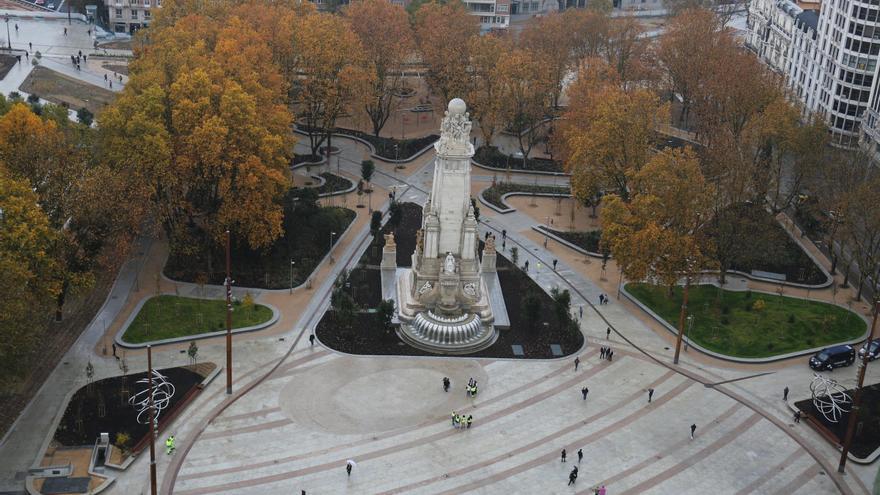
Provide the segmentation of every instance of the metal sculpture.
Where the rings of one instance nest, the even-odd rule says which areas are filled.
[[[156,370],[152,370],[153,376],[153,389],[154,421],[158,422],[158,419],[162,411],[170,405],[170,400],[174,395],[176,390],[174,385],[163,375]],[[146,377],[137,381],[135,385],[143,385],[145,388],[134,395],[128,401],[137,411],[137,422],[141,424],[147,424],[149,421],[149,379]]]
[[[812,397],[814,407],[830,422],[835,423],[839,422],[843,413],[850,411],[852,400],[846,389],[835,381],[818,374],[814,374],[814,378],[810,386]]]

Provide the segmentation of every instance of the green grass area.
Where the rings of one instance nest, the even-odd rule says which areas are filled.
[[[225,301],[193,298],[165,295],[161,295],[149,299],[142,307],[123,336],[123,340],[130,343],[140,343],[225,330]],[[233,311],[233,329],[246,327],[264,323],[272,318],[272,309],[256,303],[249,307],[241,302],[236,302]]]
[[[687,334],[692,341],[706,349],[732,356],[748,358],[761,358],[829,345],[861,337],[866,332],[866,322],[855,313],[831,304],[754,292],[736,292],[723,290],[711,285],[690,287],[688,311],[695,319]],[[673,326],[678,326],[683,287],[676,287],[671,298],[667,288],[638,283],[626,284],[626,290]]]

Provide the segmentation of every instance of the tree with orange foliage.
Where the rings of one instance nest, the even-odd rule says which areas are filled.
[[[500,94],[507,126],[516,136],[525,163],[533,147],[543,136],[539,125],[549,115],[554,83],[547,64],[539,54],[523,49],[515,49],[498,62]]]
[[[454,97],[467,95],[468,77],[466,70],[470,57],[468,51],[471,38],[479,35],[479,26],[478,19],[470,14],[462,2],[451,2],[444,4],[433,1],[420,6],[415,15],[415,36],[423,61],[428,67],[427,79],[433,90],[441,95],[445,102]]]
[[[332,133],[338,118],[366,93],[373,83],[368,72],[364,70],[365,62],[364,52],[358,38],[347,19],[328,13],[317,13],[300,18],[293,40],[298,47],[296,65],[298,74],[291,82],[295,96],[299,103],[298,116],[305,121],[310,140],[312,154],[318,154],[319,148],[325,140],[329,151]]]
[[[481,132],[485,146],[491,146],[494,138],[504,125],[505,119],[504,115],[506,102],[502,97],[501,78],[499,71],[499,65],[502,60],[509,55],[511,48],[509,38],[492,34],[471,38],[470,81],[468,85],[469,90],[466,99],[472,117]]]
[[[552,97],[553,108],[558,107],[560,95],[563,89],[563,84],[574,63],[574,47],[576,40],[570,28],[572,21],[568,18],[576,16],[575,10],[570,10],[563,13],[554,13],[535,19],[528,23],[520,35],[519,42],[520,47],[527,49],[543,59],[546,64],[549,76],[553,84]]]
[[[344,14],[360,41],[366,61],[367,70],[371,73],[369,89],[364,95],[364,108],[372,123],[374,136],[378,136],[381,130],[394,110],[394,92],[403,82],[403,65],[407,58],[412,55],[415,45],[408,14],[401,6],[393,4],[385,0],[362,0],[349,5],[344,9]]]

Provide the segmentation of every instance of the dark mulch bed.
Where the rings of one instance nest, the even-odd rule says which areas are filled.
[[[785,274],[787,281],[808,284],[821,284],[826,282],[828,278],[769,212],[757,205],[741,204],[732,207],[724,214],[732,217],[736,221],[726,223],[733,226],[721,234],[721,239],[733,240],[733,243],[722,242],[733,246],[724,248],[733,252],[731,268],[748,274],[753,270]],[[717,226],[712,228],[711,235],[718,236]]]
[[[303,155],[295,153],[291,161],[291,166],[295,166],[306,162],[317,163],[324,159],[322,156],[309,154]]]
[[[116,432],[126,432],[132,440],[127,446],[132,447],[148,434],[148,424],[141,424],[136,421],[137,412],[127,401],[127,396],[132,396],[141,390],[146,385],[137,385],[137,381],[147,376],[146,371],[122,377],[118,376],[96,381],[79,389],[72,397],[54,434],[54,440],[65,446],[92,445],[102,431],[110,434],[110,442],[115,442]],[[162,411],[159,420],[160,427],[187,395],[205,377],[188,366],[157,370],[175,386],[175,393],[166,409]],[[99,406],[103,403],[105,411],[103,416],[99,416]],[[123,383],[130,395],[123,395]]]
[[[876,449],[880,448],[880,384],[875,384],[864,387],[861,406],[856,425],[856,430],[850,451],[856,457],[865,458],[872,454]],[[844,413],[839,423],[832,423],[826,420],[822,413],[816,410],[811,398],[794,403],[796,407],[805,413],[818,423],[841,443],[845,436],[850,413]],[[854,395],[854,388],[846,391],[852,398]]]
[[[16,57],[12,55],[4,54],[0,54],[0,79],[5,78],[8,73],[14,66],[18,61]]]
[[[284,234],[267,249],[254,250],[234,239],[231,252],[232,258],[232,274],[237,286],[271,289],[284,289],[290,286],[290,260],[294,260],[293,285],[299,285],[308,278],[330,249],[331,231],[336,233],[332,240],[334,244],[338,242],[341,235],[356,216],[354,211],[337,207],[319,207],[314,202],[317,198],[316,188],[303,188],[292,191],[285,201]],[[172,247],[164,272],[170,279],[196,283],[202,280],[208,284],[222,284],[225,278],[224,247],[203,239],[201,248],[187,252]],[[308,200],[293,201],[294,196],[304,198],[309,195]]]
[[[570,188],[558,186],[549,186],[529,184],[520,184],[514,183],[502,182],[494,185],[486,189],[483,193],[483,198],[490,203],[502,209],[509,208],[502,202],[502,195],[513,192],[536,193],[570,194]]]
[[[337,127],[333,129],[334,134],[339,134],[353,136],[364,140],[370,143],[375,149],[375,154],[382,158],[393,160],[407,160],[413,157],[417,153],[433,143],[439,139],[439,135],[433,134],[422,137],[410,139],[399,139],[384,137],[378,137],[373,134],[351,129]],[[308,132],[310,127],[304,124],[298,123],[297,127],[304,132]]]
[[[480,164],[485,166],[504,169],[521,170],[552,172],[563,172],[562,162],[541,158],[528,158],[524,163],[523,159],[507,155],[498,150],[498,148],[493,146],[480,146],[476,151],[473,159]]]
[[[596,253],[600,253],[600,248],[601,230],[585,231],[561,231],[545,227],[546,230],[559,237],[577,246],[590,252]]]
[[[502,256],[498,256],[498,274],[511,322],[511,329],[499,330],[499,338],[491,347],[467,357],[517,358],[512,353],[512,344],[522,344],[526,358],[539,359],[553,358],[549,345],[559,343],[565,356],[576,352],[583,344],[582,333],[566,330],[556,319],[553,299],[519,269]],[[398,338],[395,331],[384,329],[375,313],[364,312],[358,315],[356,329],[346,330],[336,323],[334,312],[331,308],[323,317],[316,330],[318,336],[325,345],[337,350],[353,354],[427,356],[435,355],[409,346]],[[357,267],[351,271],[344,287],[362,309],[374,309],[381,301],[381,277],[378,265],[381,260],[381,250],[385,239],[380,235],[375,238],[362,257]],[[421,207],[412,203],[402,203],[400,207],[399,218],[395,220],[395,214],[385,227],[383,233],[394,231],[396,236],[398,266],[411,267],[411,257],[415,247],[415,233],[421,223]],[[522,298],[532,290],[541,302],[541,317],[537,328],[529,328],[521,309]],[[549,324],[547,332],[542,328],[545,321]]]
[[[354,185],[353,182],[348,179],[329,172],[324,172],[319,174],[326,182],[316,189],[319,194],[323,194],[344,191],[350,188]]]

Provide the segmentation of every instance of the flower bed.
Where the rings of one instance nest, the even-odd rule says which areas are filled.
[[[539,158],[528,158],[524,163],[522,158],[515,157],[504,154],[495,147],[480,146],[476,151],[473,160],[481,165],[495,168],[517,170],[521,170],[559,173],[564,172],[561,162],[554,160]]]
[[[502,202],[502,197],[506,194],[514,192],[523,193],[566,194],[570,194],[570,189],[567,187],[512,183],[502,182],[488,188],[482,193],[483,198],[488,202],[497,207],[503,209],[510,208]]]

